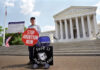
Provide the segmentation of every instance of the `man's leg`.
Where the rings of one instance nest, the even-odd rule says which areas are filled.
[[[33,47],[31,46],[28,47],[29,53],[29,58],[30,62],[33,62]]]

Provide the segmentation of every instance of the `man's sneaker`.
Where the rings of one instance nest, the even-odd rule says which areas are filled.
[[[44,66],[44,69],[48,69],[50,66],[50,65],[46,63]]]
[[[32,65],[34,63],[32,62],[28,62],[27,65]]]
[[[33,64],[33,69],[37,69],[38,68],[38,64]]]

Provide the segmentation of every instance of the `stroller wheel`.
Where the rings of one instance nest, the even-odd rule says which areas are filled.
[[[33,68],[36,69],[38,68],[38,64],[33,64]]]
[[[48,69],[50,66],[50,65],[46,63],[44,66],[44,69]]]

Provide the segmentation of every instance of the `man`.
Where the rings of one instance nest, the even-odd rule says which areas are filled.
[[[28,64],[29,65],[33,64],[34,52],[34,47],[36,47],[36,45],[32,46],[28,46],[29,54],[29,60],[30,60]],[[31,17],[30,19],[31,25],[27,28],[35,28],[38,32],[39,34],[41,31],[39,26],[35,24],[35,17]]]
[[[29,53],[29,60],[30,60],[28,64],[29,65],[33,64],[33,68],[38,68],[38,65],[36,64],[34,64],[34,59],[33,61],[34,55],[34,47],[36,47],[36,45],[32,46],[30,46],[28,47]],[[35,28],[38,32],[39,34],[41,31],[39,26],[35,24],[35,17],[31,17],[30,19],[31,25],[27,28]],[[45,69],[49,68],[49,64],[46,63],[44,66]]]

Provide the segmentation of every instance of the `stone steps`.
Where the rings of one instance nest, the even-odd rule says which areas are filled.
[[[100,56],[100,53],[54,53],[54,56]]]
[[[51,44],[54,46],[54,49],[61,48],[67,48],[65,47],[70,48],[76,47],[74,48],[81,47],[79,48],[86,47],[99,47],[100,45],[100,40],[94,40],[92,41],[85,41],[81,42],[69,43],[55,43]]]
[[[91,41],[85,41],[70,43],[54,43],[50,44],[54,46],[53,47],[54,55],[90,55],[88,54],[93,55],[100,55],[100,40],[93,40]],[[0,46],[0,55],[28,55],[28,47],[24,45],[12,45],[8,48]]]
[[[99,55],[100,53],[100,40],[94,40],[90,41],[85,41],[70,43],[56,43],[52,44],[54,48],[53,47],[54,51],[54,55],[57,55],[55,54],[60,55],[79,55],[77,54],[82,55],[88,55],[86,54],[90,55],[88,54],[93,55],[91,54],[96,55],[96,54]]]

